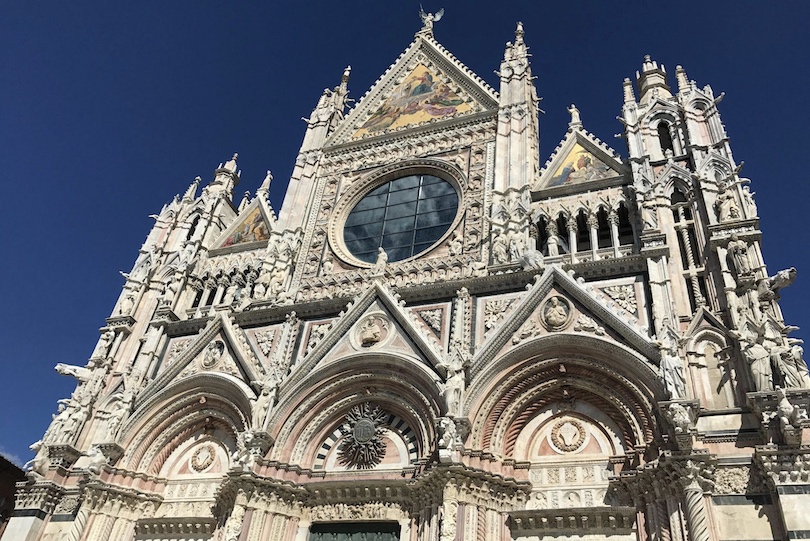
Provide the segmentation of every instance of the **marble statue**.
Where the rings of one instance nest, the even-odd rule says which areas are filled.
[[[260,431],[264,429],[269,412],[275,402],[277,396],[278,380],[272,370],[261,382],[253,382],[260,386],[260,391],[257,397],[252,400],[253,406],[252,425],[254,429]]]
[[[378,254],[375,262],[372,268],[372,274],[377,275],[383,274],[387,265],[388,261],[388,255],[382,247],[378,247]]]
[[[423,30],[433,31],[434,23],[440,21],[444,14],[444,8],[435,13],[429,13],[424,11],[420,4],[420,12],[419,14],[423,24]]]
[[[771,277],[764,278],[758,281],[757,288],[758,297],[760,301],[771,301],[779,298],[779,292],[782,288],[787,287],[793,283],[797,274],[796,268],[792,267],[788,269],[781,270]]]
[[[748,243],[740,238],[735,232],[728,243],[727,248],[738,282],[744,277],[750,276],[752,272],[750,259],[748,253]]]

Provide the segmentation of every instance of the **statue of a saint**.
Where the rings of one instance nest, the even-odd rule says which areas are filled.
[[[752,381],[756,391],[770,391],[774,389],[771,362],[771,355],[770,348],[762,343],[761,337],[756,337],[749,333],[744,338],[741,344],[742,353],[749,366],[752,377]]]
[[[278,381],[272,370],[269,375],[259,384],[261,389],[256,399],[252,400],[253,406],[252,424],[254,429],[260,431],[264,430],[268,414],[276,399],[277,393]]]
[[[738,281],[742,278],[750,276],[752,274],[750,261],[748,253],[748,243],[740,238],[734,232],[727,246],[728,253],[734,268]]]
[[[552,297],[548,302],[545,309],[544,314],[545,321],[548,326],[552,328],[558,328],[564,325],[568,319],[569,313],[568,307],[557,297]]]
[[[388,256],[385,250],[381,246],[378,249],[378,254],[375,262],[372,268],[372,273],[375,275],[380,275],[384,273],[386,266],[388,262]]]

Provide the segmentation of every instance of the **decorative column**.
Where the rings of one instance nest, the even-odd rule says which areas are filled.
[[[568,233],[570,250],[571,256],[571,262],[572,264],[577,262],[577,230],[576,219],[570,219],[566,221]]]
[[[666,502],[666,507],[668,515],[670,528],[669,530],[672,541],[686,541],[686,533],[684,529],[684,525],[679,494],[678,495],[677,490],[671,485],[665,494]]]
[[[618,217],[617,213],[615,209],[611,209],[608,215],[608,221],[610,225],[611,231],[611,235],[612,243],[614,254],[614,258],[618,258],[620,255],[619,249],[620,243],[619,237],[618,222]]]
[[[704,463],[689,459],[684,463],[680,462],[674,464],[676,470],[680,475],[680,481],[684,488],[684,496],[686,515],[689,529],[690,541],[712,541],[709,525],[708,513],[704,496],[704,488],[711,489],[714,484],[711,478],[711,472]]]
[[[592,213],[587,216],[587,224],[589,228],[590,242],[591,244],[592,260],[596,262],[598,258],[597,254],[598,248],[598,220],[596,214]]]

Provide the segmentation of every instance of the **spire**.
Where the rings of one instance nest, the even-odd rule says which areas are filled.
[[[524,39],[525,32],[524,31],[522,22],[518,20],[516,27],[515,36],[515,47],[519,47],[523,48],[523,52],[527,51],[526,50]]]
[[[245,191],[242,201],[240,203],[238,208],[238,212],[240,213],[248,206],[250,199],[250,191]]]
[[[261,185],[257,191],[255,196],[264,198],[266,202],[269,197],[269,192],[271,183],[273,179],[273,176],[270,170],[267,170],[267,173]]]
[[[352,67],[349,64],[344,70],[339,87],[343,91],[347,93],[348,91],[348,84],[350,77]]]
[[[346,107],[349,102],[348,95],[348,84],[352,66],[347,66],[343,72],[339,85],[331,89],[325,88],[309,119],[303,119],[307,122],[308,128],[302,146],[302,151],[320,147],[325,139],[337,126],[343,118]]]
[[[221,163],[220,168],[230,171],[232,173],[236,173],[238,153],[234,153],[232,159],[225,163],[224,166]]]
[[[495,176],[504,183],[495,189],[504,190],[510,187],[522,188],[535,182],[539,167],[537,162],[539,154],[538,99],[529,61],[528,49],[524,40],[524,27],[519,21],[516,26],[514,42],[507,42],[499,71],[500,81],[499,107],[505,113],[499,116],[499,123],[504,124],[498,128],[499,148],[509,149],[509,153],[503,152],[496,153],[496,170],[503,171],[502,175]]]
[[[650,55],[645,55],[641,73],[636,72],[637,83],[640,94],[639,101],[646,102],[655,96],[663,98],[667,98],[672,97],[671,90],[667,83],[666,71],[663,65],[659,66],[657,62],[651,59]]]
[[[629,78],[625,78],[623,82],[623,86],[624,102],[625,103],[635,102],[635,99],[632,82]]]
[[[221,163],[214,173],[214,178],[204,190],[204,195],[224,194],[231,198],[233,194],[233,189],[239,182],[241,172],[237,170],[237,162],[238,154],[234,153],[233,157],[228,161],[223,164]]]
[[[680,65],[678,65],[675,72],[677,84],[678,84],[678,92],[683,93],[688,91],[690,86],[686,72],[684,68]]]
[[[199,185],[201,181],[201,177],[197,176],[187,189],[184,195],[182,200],[185,202],[189,202],[193,201],[196,197],[196,193]]]

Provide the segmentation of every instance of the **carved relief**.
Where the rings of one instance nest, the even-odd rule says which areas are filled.
[[[425,321],[430,329],[435,332],[437,336],[441,334],[442,327],[443,309],[437,308],[438,309],[422,310],[417,312],[421,319]]]
[[[352,335],[352,343],[356,349],[369,349],[378,348],[388,343],[393,339],[392,324],[384,315],[370,314],[359,320]]]
[[[353,407],[346,416],[346,421],[349,425],[350,431],[346,436],[338,451],[338,459],[340,463],[350,468],[365,469],[373,468],[380,463],[385,453],[385,444],[382,439],[385,431],[382,425],[387,414],[378,406],[367,403]]]
[[[270,354],[275,337],[275,330],[259,331],[255,335],[257,343],[262,353],[266,356]]]
[[[605,335],[605,331],[603,327],[597,324],[594,319],[584,314],[579,314],[576,322],[573,328],[574,331],[581,332],[589,332],[601,336]]]
[[[542,306],[542,316],[541,321],[548,330],[553,331],[558,331],[563,329],[570,323],[572,316],[571,304],[564,297],[558,296],[553,296],[545,301]]]
[[[638,310],[635,289],[632,285],[618,285],[603,288],[602,291],[608,295],[619,307],[631,314],[638,315]]]
[[[201,367],[209,370],[215,367],[222,357],[225,350],[225,346],[223,342],[219,340],[215,340],[208,345],[200,362]]]
[[[557,422],[552,429],[550,436],[553,445],[559,449],[566,452],[573,452],[582,447],[586,437],[586,430],[580,422],[574,419],[567,418]],[[566,482],[570,481],[568,472],[566,472]]]
[[[192,470],[198,472],[203,472],[212,465],[216,456],[216,449],[210,444],[205,444],[197,449],[191,457],[190,464]]]
[[[495,327],[497,323],[505,314],[512,305],[517,299],[497,299],[495,300],[487,301],[485,304],[484,319],[485,329],[488,331]]]

